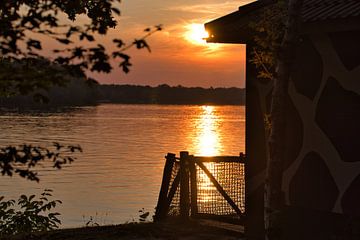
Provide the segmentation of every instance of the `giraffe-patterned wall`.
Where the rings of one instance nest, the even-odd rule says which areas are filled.
[[[304,36],[299,46],[290,84],[287,105],[287,118],[286,161],[284,167],[283,187],[285,203],[289,206],[328,214],[329,212],[360,217],[360,78],[360,31],[346,31],[348,32],[321,33]],[[265,141],[265,128],[263,123],[264,115],[269,112],[272,87],[272,82],[265,82],[255,79],[252,67],[247,66],[247,83],[247,152],[249,159],[247,167],[247,204],[248,222],[247,227],[254,228],[251,224],[258,224],[263,215],[261,203],[263,199],[262,193],[265,177],[265,147],[261,146]]]
[[[299,51],[306,54],[297,54],[300,56],[295,66],[295,74],[289,88],[289,95],[300,117],[303,131],[302,136],[303,140],[296,157],[292,159],[284,174],[283,188],[287,204],[308,207],[321,210],[360,215],[360,142],[359,138],[360,132],[360,31],[357,32],[345,32],[314,35],[302,41]]]

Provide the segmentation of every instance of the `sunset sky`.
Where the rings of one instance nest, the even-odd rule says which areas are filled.
[[[107,75],[101,74],[92,74],[96,79],[103,83],[130,84],[150,85],[154,86],[165,83],[172,86],[181,85],[185,86],[218,87],[244,87],[244,45],[205,44],[201,39],[201,28],[204,23],[237,10],[239,6],[252,1],[250,0],[234,0],[225,2],[212,0],[156,0],[152,1],[144,0],[124,0],[121,4],[122,15],[119,19],[119,26],[108,34],[112,37],[116,36],[130,43],[135,37],[140,37],[144,34],[143,30],[147,27],[162,23],[165,29],[152,36],[149,41],[152,50],[150,54],[145,50],[140,51],[136,50],[130,51],[134,65],[127,76],[118,69]],[[109,38],[105,37],[101,41],[106,44]]]

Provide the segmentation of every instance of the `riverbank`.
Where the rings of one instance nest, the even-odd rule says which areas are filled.
[[[4,240],[52,240],[114,240],[145,240],[149,239],[170,240],[208,240],[212,239],[221,240],[238,240],[242,239],[239,232],[235,232],[225,228],[221,228],[212,224],[206,224],[196,221],[185,223],[178,221],[170,221],[172,222],[160,223],[134,223],[111,226],[88,227],[72,229],[64,229],[48,232],[35,234],[31,236],[18,236],[1,238]]]
[[[62,87],[53,87],[49,91],[42,94],[47,97],[48,102],[45,104],[41,102],[35,102],[32,95],[7,97],[0,97],[0,108],[10,109],[31,110],[31,109],[38,110],[55,109],[63,107],[82,106],[94,106],[102,103],[125,104],[148,104],[171,105],[238,105],[245,106],[245,89],[241,88],[215,88],[185,87],[181,86],[173,87],[164,84],[156,87],[129,85],[94,85],[90,87],[84,83],[81,79],[74,79],[66,88]]]

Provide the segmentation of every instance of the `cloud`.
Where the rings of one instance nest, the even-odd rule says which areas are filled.
[[[161,32],[155,34],[148,39],[150,45],[153,51],[150,53],[133,49],[128,52],[132,57],[134,65],[130,73],[126,76],[118,69],[109,75],[92,74],[102,82],[113,83],[123,83],[157,85],[163,83],[174,85],[181,84],[187,86],[244,86],[244,71],[245,51],[244,47],[237,45],[196,45],[187,40],[185,36],[189,30],[188,26],[194,24],[202,24],[237,10],[239,6],[252,1],[250,0],[229,0],[223,2],[212,0],[174,0],[170,1],[160,0],[151,1],[145,0],[124,1],[123,15],[120,19],[118,27],[108,33],[113,37],[119,37],[129,41],[143,35],[143,29],[149,26],[160,23],[164,24],[165,29]],[[105,36],[104,41],[109,41]],[[106,45],[112,45],[111,41]]]
[[[165,9],[163,10],[174,11],[179,11],[191,13],[213,14],[219,15],[219,13],[227,13],[232,11],[236,11],[239,6],[252,2],[252,0],[240,0],[236,1],[230,1],[219,3],[210,3],[204,4],[204,3],[189,5],[172,6]]]

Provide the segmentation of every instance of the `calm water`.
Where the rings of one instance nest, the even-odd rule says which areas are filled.
[[[37,113],[27,114],[9,113],[0,115],[0,146],[25,143],[38,143],[45,146],[54,141],[69,144],[80,144],[84,151],[74,163],[60,170],[44,167],[39,172],[41,183],[32,182],[16,177],[1,177],[0,186],[0,195],[15,198],[24,193],[39,193],[45,188],[50,188],[54,190],[55,198],[61,199],[64,203],[56,210],[62,213],[61,218],[63,222],[62,227],[71,227],[84,226],[91,216],[98,224],[115,224],[138,219],[138,210],[143,208],[148,211],[152,211],[156,205],[162,174],[165,156],[167,152],[177,153],[182,150],[186,150],[195,155],[237,155],[245,149],[245,108],[241,106],[178,106],[105,104],[99,106],[74,108],[67,111],[52,113]]]

